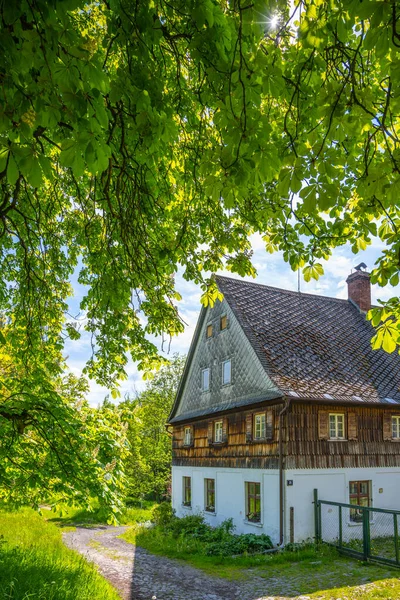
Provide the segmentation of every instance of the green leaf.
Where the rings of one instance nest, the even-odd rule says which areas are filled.
[[[7,171],[7,180],[10,185],[15,185],[19,176],[19,170],[16,162],[12,154],[13,153],[10,153]]]

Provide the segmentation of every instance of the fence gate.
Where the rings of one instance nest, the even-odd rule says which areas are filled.
[[[336,547],[341,552],[362,560],[371,560],[400,567],[399,537],[400,511],[327,501],[318,499],[318,492],[314,489],[315,531],[316,541],[322,541]]]

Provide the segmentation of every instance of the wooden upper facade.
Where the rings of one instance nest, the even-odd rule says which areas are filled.
[[[286,469],[371,467],[400,467],[400,437],[393,437],[392,417],[400,419],[400,410],[369,406],[343,406],[300,402],[291,402],[286,413],[278,418],[284,404],[264,405],[248,410],[242,410],[206,419],[174,425],[173,432],[173,465],[179,466],[277,469],[279,456],[279,431],[282,430],[284,465]],[[329,422],[330,415],[344,415],[344,439],[330,439]],[[266,416],[266,422],[272,424],[264,439],[255,439],[255,417],[263,412]],[[214,425],[221,420],[223,424],[223,438],[221,442],[214,442]],[[191,434],[185,445],[185,430],[190,429]]]
[[[279,465],[287,469],[366,467],[396,467],[400,465],[400,356],[371,349],[372,328],[354,302],[296,293],[226,278],[217,278],[218,284],[224,294],[224,300],[213,307],[202,310],[181,383],[169,421],[173,428],[173,464],[181,466],[277,469]],[[352,285],[359,275],[350,276]],[[359,274],[365,284],[366,272]]]

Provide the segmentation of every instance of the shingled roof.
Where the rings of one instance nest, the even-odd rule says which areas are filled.
[[[396,353],[388,354],[382,350],[372,350],[371,341],[374,331],[370,324],[354,304],[346,300],[295,292],[225,277],[217,276],[216,281],[273,383],[277,386],[284,396],[308,399],[323,399],[344,402],[361,402],[390,404],[400,402],[400,356]]]

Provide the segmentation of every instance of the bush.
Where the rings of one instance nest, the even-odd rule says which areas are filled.
[[[175,511],[169,502],[163,502],[155,507],[152,512],[152,516],[151,518],[152,522],[159,526],[163,528],[167,528],[175,517]]]
[[[228,556],[244,554],[252,554],[264,551],[273,547],[270,537],[264,534],[260,535],[250,534],[235,535],[233,532],[235,528],[232,519],[228,519],[216,527],[212,527],[206,523],[203,514],[193,514],[182,518],[178,518],[169,503],[165,502],[153,510],[153,521],[157,527],[150,535],[163,535],[167,537],[172,536],[179,548],[184,544],[191,544],[189,540],[197,540],[199,545],[195,545],[196,553],[211,556]]]

